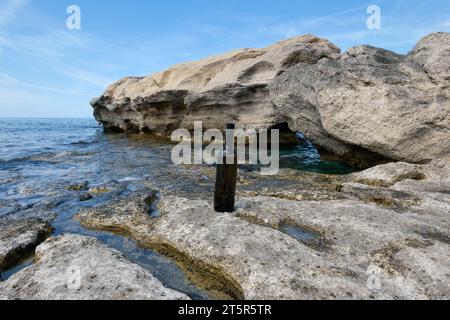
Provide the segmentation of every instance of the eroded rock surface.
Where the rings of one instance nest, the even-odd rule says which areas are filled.
[[[245,49],[191,63],[174,66],[166,71],[142,78],[125,78],[109,87],[102,96],[92,101],[96,119],[110,130],[146,132],[168,136],[176,128],[192,129],[194,120],[202,121],[205,128],[223,128],[226,122],[234,121],[240,128],[269,128],[275,125],[287,123],[292,131],[301,131],[319,147],[331,155],[363,168],[391,159],[416,163],[426,163],[434,159],[450,159],[450,77],[450,33],[436,33],[423,38],[408,55],[400,55],[383,49],[366,46],[355,47],[342,54],[338,48],[326,40],[308,35],[281,42],[263,49]]]
[[[193,121],[202,120],[207,128],[223,128],[226,121],[232,119],[242,126],[256,128],[272,126],[278,122],[278,111],[270,99],[268,84],[282,71],[299,62],[314,64],[324,57],[336,55],[341,51],[329,42],[312,36],[305,36],[281,42],[263,49],[244,49],[198,61],[175,66],[163,72],[142,78],[125,78],[109,87],[102,96],[92,101],[96,119],[102,122],[106,128],[124,131],[142,131],[165,135],[170,135],[173,130],[179,127],[193,129]]]
[[[180,300],[189,299],[186,295],[171,289],[166,288],[162,283],[143,268],[126,260],[120,253],[101,244],[95,239],[77,235],[66,235],[49,239],[36,249],[36,263],[32,266],[21,271],[5,282],[0,284],[0,299],[65,300],[129,300],[140,299],[163,300]]]
[[[2,218],[0,221],[0,271],[3,271],[13,266],[22,259],[33,253],[34,249],[50,235],[52,231],[51,227],[45,222],[36,219],[16,220]]]
[[[150,217],[145,207],[145,193],[101,207],[82,210],[76,217],[82,224],[90,228],[126,232],[144,246],[159,249],[175,259],[179,256],[187,257],[196,264],[212,267],[224,280],[222,289],[237,291],[234,296],[253,299],[448,299],[450,295],[450,227],[450,196],[447,191],[450,168],[444,165],[413,166],[400,163],[387,165],[341,179],[341,187],[333,191],[324,185],[329,197],[317,200],[294,198],[287,191],[284,199],[282,189],[277,196],[240,196],[235,214],[222,214],[214,212],[209,201],[185,199],[173,196],[163,197],[158,206],[161,216],[155,219]],[[381,289],[368,284],[374,274],[381,282]]]
[[[449,139],[450,121],[449,113],[450,85],[448,75],[450,71],[450,33],[436,33],[423,38],[409,54],[404,56],[385,50],[368,46],[361,46],[350,49],[335,59],[323,59],[313,66],[298,64],[277,78],[272,85],[271,92],[274,101],[281,109],[288,108],[287,116],[292,127],[298,130],[304,130],[310,139],[326,149],[345,155],[349,146],[357,146],[390,159],[403,160],[416,163],[427,162],[437,158],[450,158],[450,145],[444,142]],[[345,146],[321,142],[329,136],[338,138]],[[320,125],[311,126],[311,121]]]

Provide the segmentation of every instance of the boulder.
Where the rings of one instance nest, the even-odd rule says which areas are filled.
[[[263,49],[244,49],[194,62],[178,65],[159,73],[143,78],[130,77],[125,78],[110,86],[101,97],[92,100],[95,118],[107,129],[132,132],[147,132],[168,137],[173,130],[179,128],[192,129],[194,121],[202,121],[204,129],[223,128],[226,122],[235,122],[239,128],[265,129],[287,124],[291,131],[301,131],[321,149],[322,154],[333,157],[360,167],[367,167],[393,160],[415,163],[427,163],[434,159],[450,159],[449,129],[450,125],[450,54],[450,33],[434,33],[422,39],[408,55],[400,55],[383,49],[366,46],[358,46],[341,54],[339,49],[328,41],[309,35],[283,41]]]
[[[173,130],[182,127],[192,130],[194,121],[202,120],[206,128],[224,128],[226,121],[233,119],[240,127],[261,128],[270,127],[278,122],[276,107],[270,99],[268,84],[282,71],[299,62],[314,64],[324,57],[336,55],[341,51],[328,41],[308,35],[281,42],[263,49],[243,49],[198,61],[175,66],[165,71],[143,78],[125,78],[109,87],[102,96],[92,101],[96,119],[104,124],[106,128],[124,131],[141,131],[164,135],[170,135]]]
[[[450,85],[448,74],[450,74],[450,33],[440,33],[431,35],[421,40],[414,50],[405,56],[381,49],[368,46],[361,46],[350,49],[335,59],[323,59],[313,66],[298,64],[275,79],[271,86],[272,99],[285,115],[292,129],[304,131],[313,142],[329,151],[345,156],[352,153],[356,145],[359,154],[363,149],[390,159],[416,163],[427,163],[435,159],[450,159]]]

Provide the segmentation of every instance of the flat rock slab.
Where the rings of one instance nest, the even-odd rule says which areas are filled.
[[[0,271],[2,271],[12,267],[24,257],[32,253],[34,249],[50,235],[52,231],[51,227],[46,223],[38,219],[18,220],[5,219],[0,219]]]
[[[190,299],[185,294],[166,288],[162,283],[143,268],[126,260],[122,254],[105,246],[93,238],[76,235],[65,235],[49,239],[36,249],[36,264],[21,271],[5,282],[0,284],[0,299],[5,300],[19,299],[46,300],[129,300],[140,299],[163,300],[186,300]]]
[[[275,230],[251,224],[230,214],[219,214],[213,211],[209,203],[201,200],[194,201],[175,197],[168,197],[161,200],[160,207],[162,217],[156,220],[147,222],[147,227],[139,223],[145,220],[137,217],[147,215],[142,211],[115,210],[113,205],[101,208],[83,210],[77,217],[83,225],[92,228],[128,231],[141,245],[165,248],[170,256],[186,255],[198,265],[212,266],[216,275],[229,280],[230,287],[238,292],[234,292],[234,296],[249,299],[288,299],[329,298],[335,296],[344,297],[346,291],[356,292],[358,296],[367,298],[369,294],[361,291],[362,284],[356,284],[351,277],[347,277],[338,271],[332,271],[333,267],[317,253],[299,243],[294,239]],[[322,272],[324,284],[319,286],[314,282],[318,272]],[[143,201],[139,196],[127,200],[131,202]],[[118,202],[116,207],[121,209],[124,203]],[[336,288],[345,288],[348,290],[336,290]],[[316,268],[322,266],[321,270]]]
[[[212,270],[215,277],[219,276],[228,281],[228,290],[235,290],[234,296],[251,299],[450,299],[450,235],[449,196],[443,193],[416,191],[415,195],[420,201],[406,205],[400,210],[357,199],[305,201],[299,201],[270,197],[241,197],[237,204],[237,212],[233,214],[216,213],[208,201],[187,199],[178,197],[163,197],[158,206],[161,217],[152,219],[145,208],[146,194],[138,194],[101,207],[82,210],[76,217],[84,226],[95,229],[124,232],[132,236],[140,245],[163,250],[167,254],[176,259],[180,256],[189,257],[191,264],[207,266]],[[400,180],[390,188],[358,184],[361,190],[368,188],[377,191],[394,191],[406,183],[422,186],[445,182],[446,168],[420,167],[426,175],[418,180],[411,180],[409,175],[393,180]],[[381,181],[386,171],[391,171],[392,166],[384,166],[373,178]],[[436,170],[441,171],[441,182],[435,177]]]

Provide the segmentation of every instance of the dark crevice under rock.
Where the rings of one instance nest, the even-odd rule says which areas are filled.
[[[0,222],[1,226],[6,234],[2,235],[3,240],[6,246],[10,248],[0,256],[0,271],[6,271],[20,264],[23,260],[28,258],[34,254],[34,251],[39,244],[43,242],[52,234],[53,230],[49,225],[39,220],[9,221],[5,219]]]

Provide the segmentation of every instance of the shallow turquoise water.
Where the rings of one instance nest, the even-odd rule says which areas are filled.
[[[329,161],[322,161],[317,149],[311,142],[307,140],[303,134],[297,132],[297,139],[299,143],[298,146],[282,147],[280,151],[280,167],[284,168],[288,168],[310,172],[325,174],[339,175],[353,173],[356,169],[340,163]]]

